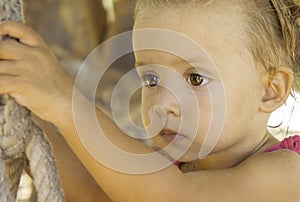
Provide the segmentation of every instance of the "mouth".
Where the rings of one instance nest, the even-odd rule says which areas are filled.
[[[160,133],[161,137],[165,140],[170,143],[171,142],[176,138],[176,139],[178,138],[182,139],[186,137],[185,136],[181,134],[177,134],[179,133],[173,131],[169,129],[163,129]]]

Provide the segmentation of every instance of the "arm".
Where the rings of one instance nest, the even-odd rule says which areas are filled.
[[[95,181],[86,169],[74,154],[70,148],[66,143],[61,135],[56,132],[55,129],[46,122],[34,116],[34,119],[47,135],[51,143],[53,151],[55,155],[56,160],[60,176],[67,201],[74,202],[78,201],[79,202],[83,201],[88,202],[92,202],[96,201],[107,202],[111,201]]]
[[[14,96],[19,103],[26,106],[41,118],[53,122],[60,130],[68,144],[104,191],[115,201],[231,201],[257,201],[257,199],[264,201],[285,201],[287,195],[290,199],[294,199],[297,194],[300,181],[299,168],[299,156],[292,158],[296,160],[289,163],[287,159],[291,159],[292,154],[283,152],[285,156],[274,157],[277,153],[259,155],[248,160],[244,163],[231,169],[210,171],[201,171],[185,174],[181,173],[174,165],[164,169],[150,174],[138,175],[127,174],[109,169],[93,158],[80,141],[73,118],[72,107],[72,84],[63,73],[57,61],[37,34],[23,25],[9,22],[0,24],[0,35],[9,35],[20,39],[20,43],[12,40],[0,43],[0,56],[2,60],[0,64],[0,92]],[[96,109],[99,121],[111,141],[117,146],[129,152],[136,153],[147,153],[153,151],[138,141],[123,134],[107,116],[101,110]],[[78,98],[83,107],[92,104],[82,96]],[[82,124],[87,126],[87,134],[96,131],[88,122]],[[282,188],[282,183],[287,184],[287,188]],[[161,157],[160,161],[169,161]],[[281,194],[270,194],[274,192]]]
[[[91,157],[78,139],[74,137],[75,130],[71,131],[74,126],[66,127],[64,126],[73,122],[71,117],[69,123],[61,123],[61,128],[65,128],[64,133],[69,144],[74,146],[73,149],[77,155],[98,182],[114,201],[194,201],[235,202],[246,201],[244,202],[263,201],[268,201],[279,202],[288,200],[291,201],[299,201],[298,190],[300,183],[300,157],[294,153],[289,151],[283,151],[272,153],[267,153],[255,156],[247,160],[243,163],[233,168],[220,170],[204,171],[200,171],[183,174],[175,166],[171,166],[161,171],[145,175],[129,175],[114,171],[105,167]],[[108,136],[114,144],[127,151],[139,153],[147,153],[150,149],[136,141],[121,133],[112,121],[101,110],[97,110],[97,114],[100,124],[106,126]],[[91,104],[82,96],[82,104],[85,105]]]

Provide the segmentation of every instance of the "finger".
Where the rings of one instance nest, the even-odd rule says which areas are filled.
[[[7,40],[0,41],[0,59],[3,60],[20,60],[24,54],[28,52],[26,48],[26,47],[14,40],[10,39],[5,39]]]
[[[16,90],[18,89],[18,82],[19,84],[17,77],[9,75],[0,75],[0,94],[7,94],[12,95],[16,94]]]
[[[44,42],[43,41],[41,38],[34,30],[22,23],[20,23],[12,21],[4,21],[0,23],[0,36],[9,36],[17,39],[22,43],[29,46],[37,46]]]
[[[26,69],[22,63],[21,61],[0,61],[0,77],[5,75],[8,76],[19,76],[23,74]]]

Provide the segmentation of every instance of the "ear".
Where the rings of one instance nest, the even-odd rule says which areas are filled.
[[[264,95],[263,95],[259,109],[261,112],[270,113],[274,111],[278,108],[283,104],[284,104],[286,100],[289,95],[291,90],[294,77],[293,78],[293,73],[291,69],[286,67],[280,67],[275,69],[275,71],[271,78],[268,74],[268,78],[266,83],[265,81],[264,91]]]

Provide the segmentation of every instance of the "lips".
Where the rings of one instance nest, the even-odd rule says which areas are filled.
[[[169,129],[163,129],[160,133],[161,137],[163,137],[167,142],[171,142],[176,138],[180,137],[184,137],[184,136],[173,131]]]

